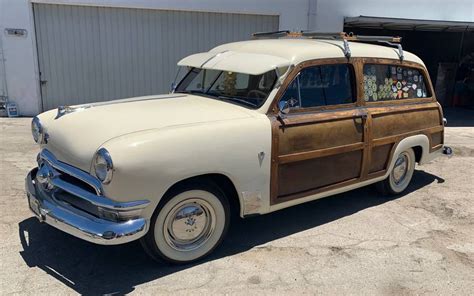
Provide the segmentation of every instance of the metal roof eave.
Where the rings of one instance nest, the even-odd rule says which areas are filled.
[[[344,21],[346,27],[354,27],[378,29],[406,30],[429,31],[461,32],[470,31],[474,31],[474,22],[447,21],[437,20],[406,19],[402,18],[375,17],[370,16],[360,16],[356,17],[345,17]]]

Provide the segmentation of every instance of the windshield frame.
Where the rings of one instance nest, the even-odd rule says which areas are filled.
[[[256,110],[262,107],[267,101],[270,95],[276,86],[279,79],[279,73],[277,69],[274,69],[261,74],[262,75],[273,71],[275,75],[274,80],[269,88],[265,97],[260,99],[260,104],[252,104],[250,101],[245,103],[243,102],[247,98],[239,96],[234,96],[222,93],[217,95],[213,95],[213,94],[209,92],[224,72],[231,72],[229,71],[214,69],[209,69],[194,67],[187,67],[189,68],[187,72],[179,82],[174,89],[172,93],[184,93],[196,95],[229,103],[233,104],[250,109]],[[200,91],[183,90],[179,90],[188,77],[189,77],[196,68],[200,71],[219,71],[218,75],[214,78],[208,87],[206,87],[204,92]],[[235,73],[242,74],[250,76],[260,76],[251,74],[239,72],[233,72]],[[199,71],[195,77],[200,73]]]

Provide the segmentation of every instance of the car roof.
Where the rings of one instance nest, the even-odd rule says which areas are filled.
[[[280,38],[278,39],[262,39],[236,42],[224,44],[211,49],[210,52],[218,53],[228,51],[247,53],[271,55],[289,60],[295,65],[308,60],[331,58],[344,58],[343,41],[328,40],[322,39],[296,38]],[[398,48],[370,44],[358,42],[349,42],[351,57],[365,57],[376,58],[399,59]],[[417,56],[404,50],[404,60],[414,62],[424,66],[423,61]]]

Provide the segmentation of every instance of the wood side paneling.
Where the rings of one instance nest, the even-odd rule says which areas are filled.
[[[411,111],[406,111],[394,113],[373,115],[373,135],[374,139],[406,133],[415,130],[424,129],[439,125],[439,113],[437,109],[431,109],[429,110]]]
[[[393,145],[394,144],[385,144],[385,145],[374,147],[372,149],[372,153],[371,157],[372,161],[370,163],[369,174],[380,171],[386,170],[386,169],[390,155]]]
[[[426,79],[427,86],[432,97],[427,98],[407,99],[379,102],[365,102],[363,98],[363,63],[395,64],[417,68],[427,77],[429,76],[424,66],[416,63],[389,59],[359,58],[351,58],[350,60],[338,59],[327,59],[308,61],[296,66],[287,78],[278,92],[268,113],[272,121],[272,151],[271,204],[283,202],[354,184],[368,179],[380,177],[384,175],[391,160],[397,144],[406,137],[421,134],[426,135],[430,142],[430,152],[442,146],[443,136],[442,111],[434,96],[434,92],[430,80]],[[355,70],[357,101],[353,104],[312,108],[308,110],[295,110],[283,118],[277,119],[278,115],[277,103],[289,83],[302,68],[313,65],[351,62]]]
[[[332,185],[359,177],[361,170],[363,153],[365,145],[364,141],[365,123],[362,110],[341,111],[336,110],[332,111],[325,111],[309,114],[301,114],[289,116],[281,121],[273,119],[273,143],[278,146],[272,148],[274,155],[272,168],[277,171],[272,171],[272,180],[278,180],[272,183],[273,203],[288,199],[292,194],[296,198],[304,192],[312,190],[318,190],[323,187]],[[314,177],[329,170],[328,177]],[[339,170],[345,173],[335,173]]]
[[[316,150],[346,145],[363,142],[363,130],[361,120],[352,118],[348,119],[314,124],[308,124],[284,128],[279,129],[279,136],[281,140],[279,142],[279,151],[280,155],[305,151]]]
[[[279,166],[278,174],[279,190],[279,197],[284,197],[288,195],[316,189],[326,186],[349,180],[358,177],[360,173],[362,158],[362,150],[353,151],[314,159],[283,164]]]
[[[440,132],[432,133],[431,136],[431,146],[432,148],[437,146],[443,144],[443,137],[444,139],[443,133],[445,132],[441,131]]]

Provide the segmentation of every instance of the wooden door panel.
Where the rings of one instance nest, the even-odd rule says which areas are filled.
[[[366,113],[364,109],[358,108],[353,108],[346,110],[323,111],[301,114],[293,114],[286,117],[283,122],[275,119],[273,127],[273,135],[276,140],[274,144],[273,159],[274,163],[272,177],[272,204],[306,196],[316,192],[320,192],[350,180],[357,180],[361,176],[364,154],[367,144]]]
[[[278,178],[279,198],[284,198],[289,195],[319,189],[323,187],[358,178],[360,176],[363,153],[363,149],[354,151],[315,158],[313,159],[281,164],[278,171]]]
[[[306,151],[309,151],[341,146],[363,142],[363,130],[360,121],[357,123],[355,118],[348,118],[342,120],[309,124],[293,126],[279,129],[279,149],[280,155],[284,155]]]

